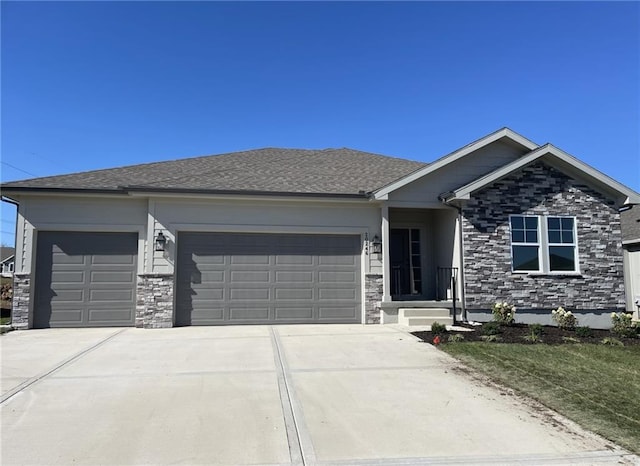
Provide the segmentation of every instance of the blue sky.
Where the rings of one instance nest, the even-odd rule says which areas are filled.
[[[636,2],[312,2],[1,2],[2,182],[19,179],[270,146],[311,148],[346,147],[429,162],[505,125],[538,143],[552,143],[634,189],[640,190],[640,3]],[[14,212],[3,202],[1,243],[13,244]]]

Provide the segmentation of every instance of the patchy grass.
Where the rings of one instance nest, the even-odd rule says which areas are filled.
[[[0,325],[7,325],[11,323],[11,318],[9,317],[1,317],[0,320]]]
[[[636,453],[640,453],[640,346],[623,347],[587,344],[575,344],[555,346],[522,344],[507,344],[474,342],[470,343],[441,345],[443,350],[497,381],[539,401],[588,429]]]

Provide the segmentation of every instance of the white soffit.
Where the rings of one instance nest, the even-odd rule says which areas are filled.
[[[428,174],[473,152],[501,139],[506,138],[530,150],[534,150],[538,145],[519,134],[505,127],[465,146],[439,159],[425,167],[414,172],[378,190],[374,194],[376,200],[384,200],[388,199],[388,194]]]

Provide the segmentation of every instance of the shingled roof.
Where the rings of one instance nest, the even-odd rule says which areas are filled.
[[[346,148],[317,150],[266,148],[261,149],[160,162],[10,182],[2,184],[2,189],[11,192],[40,190],[51,191],[97,191],[114,192],[139,191],[261,193],[279,193],[333,195],[361,195],[378,189],[426,165],[425,163],[374,154]]]

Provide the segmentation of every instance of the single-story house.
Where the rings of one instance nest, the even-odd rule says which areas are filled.
[[[621,213],[621,217],[623,248],[624,253],[625,283],[627,294],[627,308],[629,312],[633,312],[635,320],[640,320],[640,205],[631,205],[625,207]]]
[[[580,325],[609,326],[611,312],[626,310],[620,209],[640,201],[639,194],[552,145],[539,145],[505,127],[429,164],[348,149],[301,150],[269,148],[3,183],[3,199],[18,205],[13,322],[15,328],[113,326],[164,327],[194,325],[305,323],[450,323],[452,319],[489,320],[494,302],[507,301],[517,306],[519,322],[550,322],[550,311],[561,305],[578,313]]]
[[[0,249],[0,272],[2,277],[10,278],[13,277],[14,268],[15,264],[15,248],[2,246]]]

